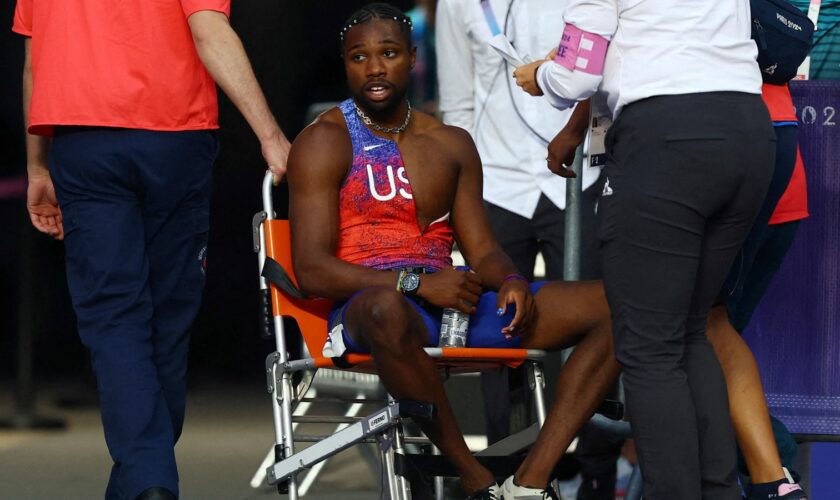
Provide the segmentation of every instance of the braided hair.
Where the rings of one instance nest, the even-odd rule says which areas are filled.
[[[347,32],[356,25],[366,23],[374,19],[387,20],[392,20],[397,23],[401,34],[403,35],[408,46],[411,46],[411,37],[412,23],[409,17],[405,15],[402,11],[390,4],[379,2],[375,2],[366,5],[355,12],[346,20],[339,34],[342,48],[344,43]]]

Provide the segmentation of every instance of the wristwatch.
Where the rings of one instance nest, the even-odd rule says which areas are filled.
[[[415,296],[420,285],[420,275],[413,271],[405,270],[401,270],[397,282],[396,290],[407,296]]]

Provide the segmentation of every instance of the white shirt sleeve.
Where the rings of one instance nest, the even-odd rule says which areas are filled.
[[[537,83],[550,103],[558,109],[566,109],[571,107],[578,101],[584,100],[596,92],[604,75],[596,75],[579,71],[573,71],[553,61],[549,61],[538,68],[536,76]],[[617,0],[573,0],[564,14],[564,20],[567,25],[572,25],[584,31],[598,35],[609,41],[615,33],[618,23],[618,11]]]
[[[465,3],[458,0],[439,0],[436,12],[436,50],[439,91],[439,107],[444,123],[457,126],[471,131],[474,125],[474,88],[473,57],[466,19],[466,13],[462,12]]]

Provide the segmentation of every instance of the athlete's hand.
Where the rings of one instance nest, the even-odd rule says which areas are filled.
[[[269,138],[261,142],[261,148],[263,156],[268,165],[269,170],[273,173],[273,184],[276,186],[281,182],[286,172],[287,166],[287,161],[291,145],[283,132],[278,129],[276,133]]]
[[[516,81],[517,85],[521,87],[524,91],[533,96],[540,96],[544,94],[539,87],[536,80],[536,72],[540,65],[547,61],[545,60],[538,60],[516,68],[513,75]]]
[[[536,304],[528,283],[523,279],[512,278],[514,279],[507,279],[502,285],[497,294],[497,314],[502,317],[510,303],[515,305],[515,314],[513,319],[510,324],[500,330],[508,339],[514,335],[521,335],[525,333],[532,327],[537,314]]]
[[[437,272],[421,275],[419,288],[416,294],[430,303],[442,308],[453,308],[465,313],[471,314],[475,312],[477,303],[482,292],[481,280],[475,272],[457,270],[453,268],[445,268]]]

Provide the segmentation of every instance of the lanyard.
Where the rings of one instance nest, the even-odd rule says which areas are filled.
[[[497,22],[496,17],[490,4],[489,0],[481,0],[480,3],[486,20],[492,36],[495,36],[501,33],[500,29]]]

